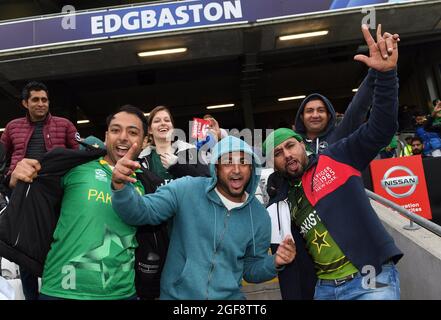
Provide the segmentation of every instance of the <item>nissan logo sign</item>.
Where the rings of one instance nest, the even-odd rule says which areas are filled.
[[[419,181],[418,176],[415,176],[413,172],[409,168],[402,166],[394,166],[386,171],[383,178],[381,182],[382,187],[385,189],[388,194],[396,198],[404,198],[409,196],[413,194],[416,188]],[[409,190],[403,193],[395,193],[392,189],[401,187],[405,187],[410,186]],[[391,177],[389,176],[396,171],[404,171],[409,175],[403,176]]]

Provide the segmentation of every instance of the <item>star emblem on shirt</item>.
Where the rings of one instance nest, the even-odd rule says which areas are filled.
[[[316,230],[314,230],[315,234],[315,238],[314,239],[311,243],[317,246],[318,253],[320,254],[321,252],[322,247],[331,247],[331,245],[326,241],[326,237],[328,233],[328,231],[324,231],[323,233],[320,233]]]
[[[76,257],[70,261],[75,268],[81,269],[85,269],[101,273],[102,282],[103,288],[106,288],[117,272],[128,272],[133,268],[134,260],[135,260],[134,256],[130,257],[129,248],[133,247],[134,235],[122,236],[112,231],[105,225],[104,235],[101,242],[101,243],[84,254]],[[115,252],[121,252],[121,251],[129,257],[128,261],[116,268],[108,266],[115,262],[113,261],[109,261],[108,257],[115,255]]]

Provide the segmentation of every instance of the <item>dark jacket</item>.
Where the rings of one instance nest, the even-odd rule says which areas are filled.
[[[6,162],[6,151],[4,146],[3,143],[0,142],[0,176],[3,176],[5,172]]]
[[[135,284],[137,296],[142,299],[152,299],[159,298],[160,288],[160,279],[162,270],[164,266],[169,244],[169,239],[167,223],[163,223],[156,226],[145,225],[138,227],[136,235],[138,246],[135,250]],[[164,181],[153,173],[143,168],[142,173],[138,173],[137,177],[144,187],[145,194],[153,193]]]
[[[13,191],[8,205],[0,216],[0,255],[13,262],[25,267],[30,273],[41,277],[46,257],[53,240],[52,236],[58,220],[63,192],[60,181],[62,176],[68,171],[74,167],[97,158],[105,154],[105,150],[84,151],[56,148],[50,152],[46,153],[41,161],[42,168],[37,177],[31,184],[19,181]]]
[[[172,175],[174,179],[180,178],[186,176],[194,176],[192,177],[202,176],[209,177],[210,175],[209,169],[208,165],[199,161],[198,156],[198,151],[195,146],[187,143],[180,140],[176,140],[172,145],[173,150],[174,148],[174,153],[178,158],[178,162],[175,164],[169,167],[167,171]],[[151,164],[151,152],[154,147],[149,146],[143,150],[139,156],[140,162],[145,169],[150,170]]]
[[[43,271],[45,259],[53,241],[53,234],[58,221],[63,193],[61,186],[61,177],[71,169],[79,165],[93,160],[105,155],[107,150],[91,148],[85,150],[72,150],[61,148],[57,148],[44,155],[41,164],[42,168],[38,176],[31,184],[19,182],[14,190],[9,204],[0,216],[0,255],[24,267],[35,276],[41,276]],[[135,254],[135,284],[138,296],[145,299],[152,299],[159,296],[159,282],[168,247],[168,231],[165,223],[158,226],[145,226],[138,228],[136,236],[138,244]],[[157,176],[146,170],[142,170],[142,173],[137,173],[137,177],[143,185],[146,193],[153,193],[162,182]]]
[[[0,215],[2,211],[7,204],[7,196],[8,188],[6,185],[5,178],[4,173],[5,175],[6,163],[6,153],[4,147],[4,146],[0,141]]]
[[[24,158],[28,145],[30,139],[34,131],[35,126],[30,120],[28,114],[26,117],[15,119],[8,123],[0,140],[4,144],[7,155],[7,157],[11,159],[10,166],[7,175],[10,175],[18,162]],[[44,121],[43,131],[46,150],[49,151],[57,147],[62,147],[70,149],[78,149],[78,143],[77,138],[79,138],[76,127],[67,119],[53,116],[49,113]]]
[[[360,172],[375,158],[381,148],[388,144],[397,130],[398,90],[398,82],[395,70],[384,73],[378,73],[374,93],[374,102],[369,121],[348,137],[338,141],[318,155],[310,155],[309,162],[302,178],[302,183],[305,194],[331,235],[343,252],[361,273],[364,266],[371,265],[380,273],[382,264],[391,259],[396,263],[402,257],[402,253],[396,246],[392,238],[386,231],[367,198]],[[311,270],[301,269],[309,264],[304,255],[304,241],[297,241],[299,233],[295,226],[291,226],[298,252],[295,262],[296,266],[288,266],[281,274],[280,281],[283,296],[283,288],[288,291],[287,295],[292,299],[301,299],[296,294],[300,291],[298,287],[306,282],[306,292],[310,292],[313,285]],[[270,202],[274,206],[277,199],[286,199],[288,191],[288,182],[284,180],[276,197]],[[297,278],[301,279],[301,283],[292,282],[284,284],[284,280],[293,281]],[[307,274],[308,280],[302,279]],[[269,211],[274,210],[270,204]],[[282,273],[291,273],[283,276]]]
[[[369,109],[372,103],[373,87],[377,72],[371,68],[359,88],[359,89],[349,105],[345,113],[342,121],[336,127],[336,117],[334,108],[332,104],[327,98],[320,94],[316,93],[310,95],[304,99],[296,114],[295,127],[296,132],[300,134],[304,139],[306,144],[313,153],[317,153],[323,150],[329,145],[349,135],[360,127],[360,126],[365,120]],[[329,121],[324,131],[316,139],[312,140],[307,139],[305,126],[301,117],[306,104],[313,99],[317,99],[317,98],[323,101],[330,115]]]

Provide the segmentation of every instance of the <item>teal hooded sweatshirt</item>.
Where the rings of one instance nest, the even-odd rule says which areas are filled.
[[[126,223],[133,225],[158,224],[172,218],[172,225],[169,248],[161,278],[161,299],[244,299],[241,289],[242,278],[251,283],[257,283],[273,279],[277,274],[273,256],[267,255],[270,245],[271,225],[269,216],[266,210],[254,196],[260,176],[260,166],[259,159],[245,142],[230,136],[223,139],[215,146],[210,166],[211,177],[183,177],[159,188],[155,193],[142,196],[129,184],[120,190],[113,192],[112,200],[113,208]],[[249,196],[246,202],[238,208],[228,211],[214,189],[217,183],[217,176],[215,164],[221,155],[235,151],[242,151],[253,157],[252,173],[246,189]]]

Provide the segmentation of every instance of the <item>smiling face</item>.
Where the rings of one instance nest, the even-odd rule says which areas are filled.
[[[172,134],[174,129],[171,117],[169,113],[165,110],[161,110],[156,113],[153,117],[149,126],[149,134],[153,136],[153,140],[156,141],[163,140],[161,141],[169,140]]]
[[[307,157],[304,143],[298,141],[294,138],[289,138],[274,148],[274,166],[275,170],[280,172],[289,178],[298,178],[302,176],[308,161]]]
[[[236,151],[238,152],[233,152],[222,155],[220,159],[220,163],[216,164],[217,172],[217,189],[222,195],[231,201],[236,202],[243,202],[245,190],[250,180],[252,172],[251,156],[242,152]]]
[[[141,120],[136,115],[125,112],[116,113],[110,122],[106,134],[105,142],[107,150],[107,154],[104,158],[110,165],[114,166],[119,159],[121,159],[135,142],[139,145],[135,153],[136,158],[138,156],[142,149],[144,137],[143,132],[143,126]]]
[[[307,102],[303,110],[302,117],[304,125],[306,129],[306,133],[309,138],[314,138],[322,133],[325,129],[330,119],[330,115],[327,110],[326,106],[322,100],[314,100]]]
[[[29,94],[29,98],[26,100],[22,100],[22,105],[28,110],[30,119],[34,122],[44,120],[49,110],[49,101],[48,96],[46,91],[42,90],[31,90]]]

